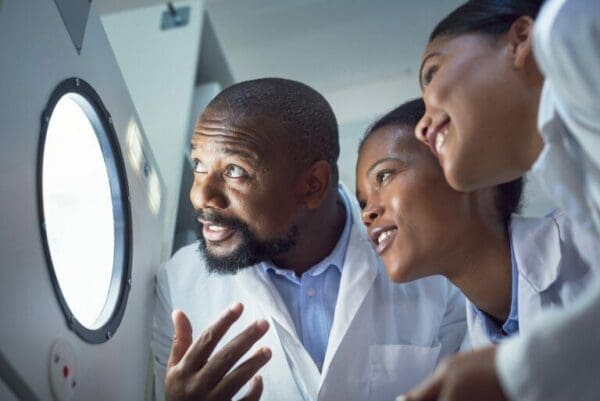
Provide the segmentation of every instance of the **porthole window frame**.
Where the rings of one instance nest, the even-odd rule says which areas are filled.
[[[53,91],[42,114],[39,143],[37,174],[38,212],[43,246],[50,279],[59,304],[65,317],[67,326],[87,343],[98,344],[108,341],[118,329],[124,314],[132,282],[132,224],[130,198],[125,164],[118,138],[113,125],[111,116],[98,94],[89,83],[77,76],[60,82]],[[77,102],[87,117],[93,128],[105,161],[113,204],[113,213],[115,228],[113,268],[105,304],[97,319],[106,322],[99,327],[91,329],[81,323],[70,308],[63,294],[55,271],[45,226],[43,183],[43,168],[45,144],[51,116],[57,104],[62,97],[69,94],[81,95],[86,102]],[[118,222],[122,222],[122,229]]]

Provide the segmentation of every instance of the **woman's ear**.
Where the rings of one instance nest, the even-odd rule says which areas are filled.
[[[302,193],[304,204],[310,209],[315,209],[319,207],[327,196],[328,195],[332,180],[332,169],[330,163],[324,160],[320,160],[311,165],[307,172],[304,174],[303,181],[303,193]]]
[[[522,16],[513,22],[507,34],[513,57],[513,66],[518,69],[523,69],[531,59],[532,55],[533,55],[532,50],[533,34],[534,20],[527,16]]]

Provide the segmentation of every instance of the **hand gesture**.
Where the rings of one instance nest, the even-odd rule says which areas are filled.
[[[262,378],[255,374],[271,357],[271,350],[265,347],[261,348],[245,361],[234,369],[230,370],[250,348],[265,334],[269,327],[268,322],[260,319],[248,327],[215,354],[211,356],[217,344],[242,313],[243,307],[240,303],[236,303],[225,311],[217,321],[208,328],[192,343],[192,330],[190,322],[183,311],[177,310],[173,312],[174,337],[168,362],[165,383],[166,400],[171,401],[228,401],[254,376],[251,387],[245,396],[241,401],[259,401],[263,388]]]

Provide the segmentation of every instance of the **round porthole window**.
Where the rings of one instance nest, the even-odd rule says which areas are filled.
[[[130,284],[130,245],[131,227],[128,194],[123,161],[110,117],[100,98],[90,85],[77,77],[62,82],[54,91],[42,117],[42,124],[38,176],[41,227],[51,279],[68,324],[81,338],[91,343],[98,343],[108,340],[116,330],[123,315]]]

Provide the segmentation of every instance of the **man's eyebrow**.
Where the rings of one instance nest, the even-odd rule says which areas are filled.
[[[438,51],[430,53],[423,59],[423,60],[419,69],[419,84],[422,91],[424,86],[423,87],[422,76],[423,68],[427,60],[435,56],[440,56],[442,53]]]
[[[219,148],[219,150],[227,155],[234,155],[239,156],[252,162],[256,163],[260,161],[260,157],[256,153],[235,148],[224,146]],[[198,145],[192,141],[190,144],[190,150],[193,151],[198,149]]]
[[[232,148],[224,147],[220,149],[224,153],[228,155],[236,155],[249,160],[253,162],[255,162],[259,161],[259,157],[254,153],[245,151],[246,150]]]

